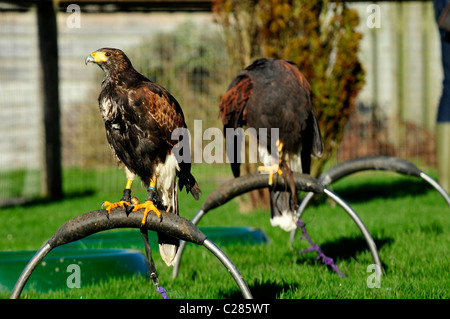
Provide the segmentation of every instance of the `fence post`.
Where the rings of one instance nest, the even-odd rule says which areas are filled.
[[[43,108],[44,134],[43,152],[44,154],[44,162],[41,182],[43,195],[54,199],[62,197],[61,155],[60,119],[59,98],[58,56],[57,27],[56,14],[53,1],[39,1],[37,4],[37,18],[40,56],[40,102]]]
[[[432,97],[431,93],[433,84],[433,76],[435,76],[431,71],[431,61],[432,57],[431,52],[432,52],[431,41],[434,35],[432,32],[432,27],[434,27],[433,3],[429,2],[430,3],[422,3],[422,40],[423,44],[422,48],[423,52],[422,51],[423,85],[423,102],[422,104],[424,117],[423,124],[427,129],[433,129],[435,125],[435,113],[436,109],[434,106],[438,104]]]

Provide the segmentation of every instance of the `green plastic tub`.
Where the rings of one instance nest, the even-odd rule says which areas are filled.
[[[28,289],[32,287],[36,290],[42,292],[61,289],[70,289],[93,283],[97,283],[112,276],[128,276],[134,274],[139,274],[144,276],[148,274],[148,269],[146,265],[146,257],[139,251],[128,249],[66,249],[58,247],[51,251],[36,268],[28,280],[24,290]],[[26,265],[36,252],[34,251],[8,251],[6,252],[0,252],[0,288],[3,290],[12,290],[16,282]]]
[[[110,277],[129,276],[136,274],[148,277],[148,271],[142,236],[138,229],[121,229],[97,233],[80,240],[53,249],[34,270],[23,290],[27,290],[31,287],[40,292],[63,289],[73,289],[78,285],[95,284]],[[212,241],[220,246],[236,244],[254,245],[267,243],[268,237],[260,230],[248,227],[202,227],[202,232]],[[0,253],[0,289],[11,291],[20,275],[27,264],[37,251],[6,251]],[[153,250],[158,253],[156,232],[149,232],[149,240]]]

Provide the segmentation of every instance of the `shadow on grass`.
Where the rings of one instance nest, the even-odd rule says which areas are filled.
[[[14,199],[9,201],[5,201],[0,204],[0,207],[5,208],[13,207],[18,206],[28,207],[47,204],[60,202],[66,200],[78,199],[91,196],[97,192],[87,189],[89,190],[80,191],[68,192],[64,194],[62,198],[58,199],[53,199],[44,197],[36,198],[22,198]]]
[[[431,191],[436,191],[429,184],[422,180],[409,178],[404,180],[388,181],[384,183],[380,181],[372,181],[365,183],[358,182],[357,184],[344,186],[342,185],[330,186],[331,189],[342,198],[349,203],[364,202],[378,198],[399,198],[414,195],[423,195]]]
[[[366,251],[370,253],[370,251],[367,243],[364,237],[344,237],[332,242],[326,242],[320,245],[322,252],[328,257],[332,258],[335,262],[339,260],[344,260],[355,259],[357,255]],[[300,254],[296,264],[323,264],[316,259],[317,253],[312,252],[305,254]],[[379,254],[382,247],[386,245],[391,245],[395,240],[389,236],[384,238],[373,238]],[[387,271],[387,265],[383,261],[382,255],[380,255],[381,263],[384,270]],[[331,267],[329,271],[332,271]]]
[[[354,258],[360,253],[365,251],[369,251],[368,245],[364,237],[344,237],[332,242],[327,242],[321,245],[320,246],[323,252],[328,256],[334,259],[342,259],[346,260],[349,259]],[[390,245],[393,243],[394,239],[390,237],[383,238],[374,238],[374,241],[377,247],[378,251],[385,245]]]
[[[334,261],[339,260],[343,260],[353,259],[362,252],[369,251],[367,243],[363,237],[345,237],[332,242],[327,242],[320,245],[323,252],[326,256],[333,258]],[[255,299],[277,299],[282,292],[294,289],[300,284],[294,283],[286,283],[264,282],[260,283],[248,284],[250,291]],[[298,258],[296,262],[299,265],[314,265],[320,267],[325,267],[324,264],[316,259],[318,253],[312,252],[306,254],[298,255]],[[382,238],[374,239],[376,245],[379,251],[383,246],[392,244],[395,239],[388,237]],[[240,291],[226,292],[220,291],[219,294],[219,298],[232,298],[239,299],[243,297]],[[388,266],[382,262],[382,266],[384,271],[388,272]],[[331,268],[327,266],[330,272],[334,272]],[[381,255],[379,259],[383,259]],[[294,267],[292,271],[295,271]]]

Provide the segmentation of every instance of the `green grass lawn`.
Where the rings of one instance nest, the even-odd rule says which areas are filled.
[[[367,281],[372,272],[367,272],[368,266],[372,264],[372,258],[364,239],[356,225],[339,206],[322,197],[308,207],[303,216],[309,234],[326,255],[333,258],[341,271],[346,274],[348,278],[341,278],[327,266],[316,260],[317,253],[298,255],[298,251],[309,247],[308,242],[297,240],[290,244],[288,233],[270,226],[268,211],[258,210],[248,213],[240,213],[237,199],[211,211],[202,219],[199,226],[251,226],[263,230],[271,240],[267,244],[255,245],[232,244],[221,247],[241,272],[255,298],[307,299],[324,298],[434,298],[449,299],[450,278],[449,274],[450,260],[448,250],[450,246],[449,219],[450,209],[437,191],[420,179],[386,172],[363,172],[343,179],[332,185],[332,190],[349,203],[362,219],[376,242],[385,272],[380,283],[380,288],[368,288]],[[92,180],[92,189],[98,188],[99,175],[109,172],[65,171],[65,180],[72,183],[65,184],[66,198],[55,202],[39,201],[23,206],[3,208],[1,214],[0,241],[0,251],[39,249],[66,220],[81,214],[98,209],[104,200],[118,200],[122,194],[121,190],[125,181],[123,173],[119,171],[120,178],[113,178],[104,192],[87,191],[77,188],[76,177]],[[160,283],[166,290],[169,298],[242,298],[240,291],[224,266],[207,249],[190,244],[184,254],[179,278],[171,279],[172,268],[168,268],[159,257],[158,248],[153,246],[154,256]],[[81,288],[65,289],[43,293],[32,290],[22,292],[21,298],[149,298],[162,299],[149,280],[138,275],[108,279],[96,284],[82,284]],[[183,192],[180,196],[180,214],[189,219],[193,217],[209,193],[232,176],[229,167],[221,166],[213,167],[194,165],[194,172],[203,193],[199,203]],[[136,182],[133,186],[133,194],[145,198],[145,190]],[[10,291],[0,289],[0,297],[9,298]]]

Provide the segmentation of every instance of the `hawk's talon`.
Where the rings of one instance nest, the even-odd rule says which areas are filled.
[[[113,203],[106,201],[102,204],[102,209],[106,209],[108,216],[110,214],[112,209],[119,207],[123,207],[127,212],[127,207],[131,205],[128,201],[120,200],[119,202]]]
[[[266,174],[269,174],[269,185],[272,186],[273,182],[273,176],[276,172],[279,176],[282,176],[282,172],[279,166],[281,162],[281,159],[279,159],[279,163],[278,164],[274,164],[270,166],[266,167],[267,166],[259,166],[258,168],[258,172]],[[280,140],[276,140],[276,146],[278,146],[278,153],[281,153],[284,145]]]
[[[159,217],[161,222],[162,220],[162,215],[161,213],[156,207],[151,200],[146,200],[144,203],[140,204],[134,206],[133,211],[134,212],[135,212],[143,208],[145,208],[144,213],[143,220],[142,218],[141,225],[144,226],[149,212],[152,211]]]
[[[282,172],[278,165],[273,165],[269,167],[261,166],[258,167],[258,171],[261,173],[269,174],[269,185],[271,186],[273,183],[273,176],[276,172],[279,176],[282,176]]]
[[[128,217],[131,212],[133,212],[135,205],[131,204],[125,207],[125,212],[127,216]]]

